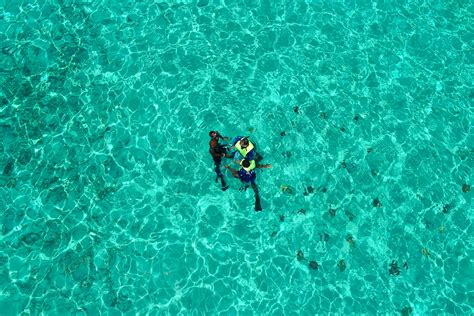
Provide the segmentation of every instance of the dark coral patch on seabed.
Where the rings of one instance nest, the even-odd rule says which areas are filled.
[[[303,252],[300,250],[298,250],[296,254],[297,260],[300,261],[304,260],[305,259],[304,256]]]
[[[318,263],[315,261],[310,261],[309,264],[309,268],[313,270],[317,270],[319,267]]]
[[[465,194],[466,193],[470,191],[471,189],[470,185],[466,183],[464,185],[463,183],[462,190]]]
[[[399,269],[398,264],[394,259],[391,264],[390,263],[389,267],[390,265],[389,274],[392,275],[398,276],[400,273],[400,267]]]
[[[339,260],[339,261],[337,265],[340,271],[340,272],[344,272],[346,268],[346,262],[343,259]]]

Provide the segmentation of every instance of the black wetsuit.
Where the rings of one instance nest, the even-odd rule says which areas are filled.
[[[224,177],[220,169],[220,165],[222,161],[222,154],[226,154],[227,152],[227,147],[223,145],[218,143],[218,138],[216,139],[211,139],[210,144],[210,150],[209,150],[213,158],[215,166],[215,171],[217,175],[216,181],[216,183],[218,178],[220,178],[222,187],[223,192],[224,191],[228,189],[228,187],[225,182]]]

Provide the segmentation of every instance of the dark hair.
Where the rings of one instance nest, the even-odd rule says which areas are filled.
[[[213,133],[218,133],[216,131],[212,131],[212,129],[209,133],[209,136],[213,137],[212,136]]]
[[[242,162],[242,166],[246,168],[248,168],[250,165],[250,161],[248,159],[244,159]]]

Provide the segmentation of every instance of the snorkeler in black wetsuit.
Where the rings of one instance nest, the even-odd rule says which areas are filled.
[[[220,169],[220,165],[223,157],[228,157],[227,152],[227,148],[224,144],[219,144],[219,139],[228,140],[228,138],[222,136],[216,131],[209,131],[209,135],[211,138],[209,145],[211,146],[209,150],[213,158],[215,166],[215,171],[217,175],[216,182],[220,177],[222,187],[222,191],[226,191],[229,187],[226,183],[223,175]]]

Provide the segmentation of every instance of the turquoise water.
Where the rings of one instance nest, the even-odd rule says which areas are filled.
[[[310,315],[315,314],[474,314],[473,224],[474,106],[474,5],[472,1],[251,1],[211,0],[163,2],[66,1],[0,1],[0,187],[0,314],[5,315],[47,315],[218,314]],[[225,172],[230,189],[222,193],[216,180],[208,145],[211,128],[227,136],[250,135],[271,168],[258,173],[263,212],[253,212],[253,191],[239,192],[240,183]]]

